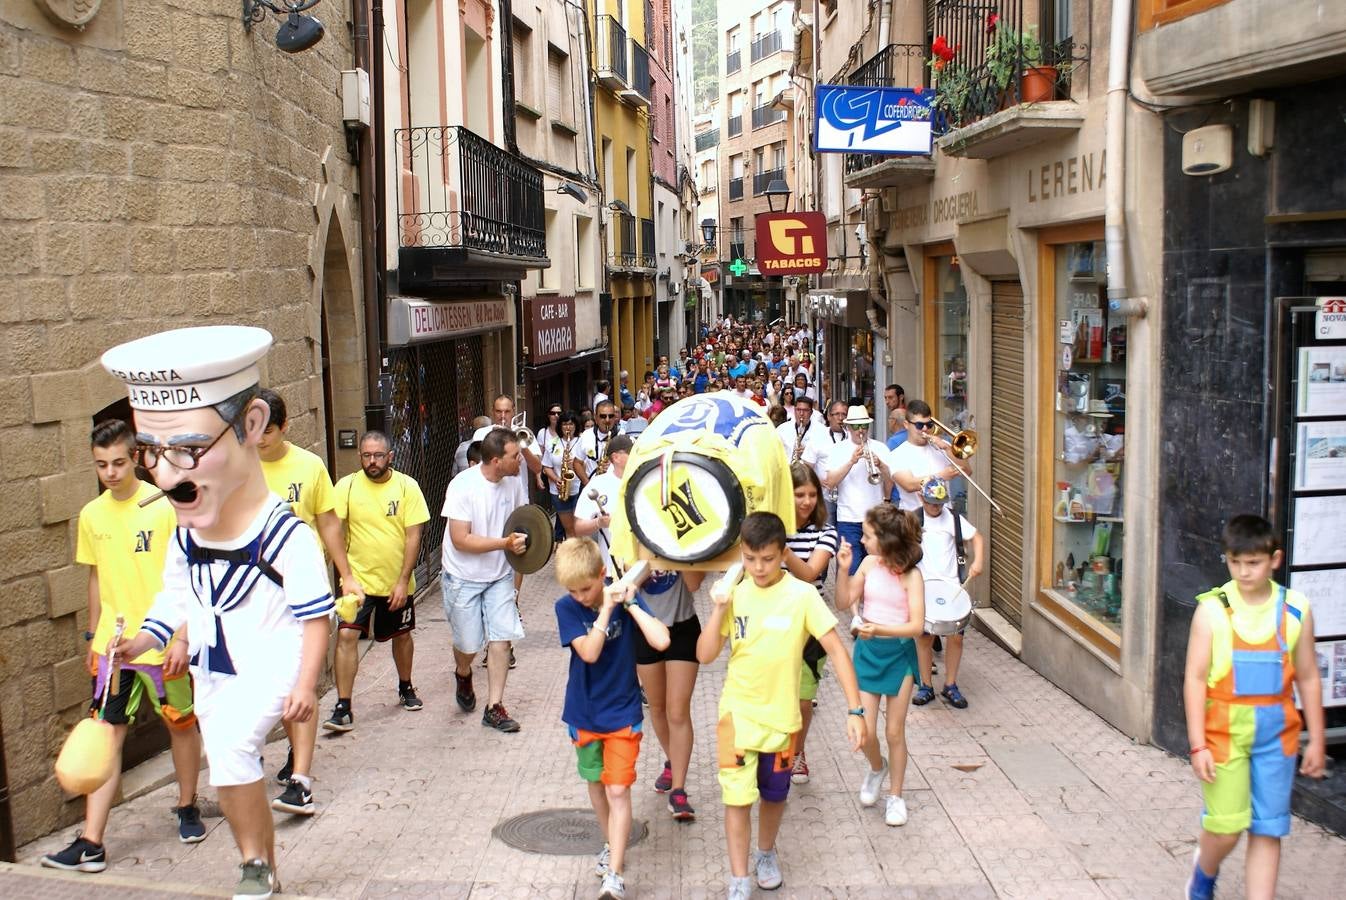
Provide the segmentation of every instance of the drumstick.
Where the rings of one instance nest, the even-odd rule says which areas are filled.
[[[113,636],[108,646],[108,676],[104,688],[99,710],[99,718],[104,720],[106,707],[110,697],[112,683],[116,675],[116,646],[120,641],[124,633],[125,619],[120,614],[116,619]]]

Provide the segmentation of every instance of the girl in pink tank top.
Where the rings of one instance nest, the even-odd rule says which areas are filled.
[[[921,559],[921,526],[915,514],[905,512],[885,501],[867,511],[861,537],[868,555],[851,578],[838,577],[838,608],[858,607],[858,614],[851,627],[857,638],[852,653],[866,718],[867,742],[861,747],[870,765],[860,788],[861,806],[875,806],[888,766],[880,752],[877,729],[880,700],[886,700],[885,735],[891,764],[890,787],[884,821],[892,827],[907,823],[907,808],[901,795],[908,755],[905,737],[905,721],[914,686],[919,682],[915,640],[924,630],[924,582],[916,565]],[[840,574],[848,570],[852,555],[850,544],[843,543],[836,556]]]

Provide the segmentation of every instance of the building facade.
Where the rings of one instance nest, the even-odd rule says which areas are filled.
[[[1166,202],[1162,285],[1152,301],[1163,310],[1159,399],[1170,438],[1159,442],[1159,570],[1156,592],[1154,742],[1180,754],[1186,750],[1181,688],[1183,650],[1196,594],[1229,578],[1221,560],[1220,530],[1228,516],[1244,511],[1265,515],[1283,536],[1288,558],[1278,578],[1311,598],[1329,735],[1346,727],[1346,551],[1335,524],[1346,516],[1346,482],[1328,473],[1341,454],[1341,384],[1346,381],[1346,329],[1331,330],[1328,298],[1346,295],[1346,184],[1329,173],[1346,130],[1337,111],[1346,98],[1346,7],[1292,1],[1273,6],[1236,0],[1221,4],[1142,1],[1135,53],[1137,76],[1158,102],[1174,107],[1165,114],[1161,169]],[[1346,831],[1346,783],[1338,776],[1320,780],[1296,778],[1296,809],[1337,832]],[[1313,44],[1303,43],[1303,22],[1314,21]],[[1328,751],[1342,759],[1341,737],[1334,737]],[[1186,440],[1171,439],[1179,422]]]
[[[386,224],[378,245],[384,274],[382,303],[386,368],[381,374],[378,418],[396,450],[399,468],[417,478],[428,498],[443,497],[451,474],[452,448],[470,437],[472,419],[488,411],[496,394],[515,396],[523,380],[524,344],[522,281],[530,271],[549,268],[542,172],[519,152],[515,120],[512,38],[516,20],[503,16],[496,0],[470,0],[454,5],[432,0],[379,3],[373,29],[384,54],[373,78],[382,160],[379,193]],[[423,537],[420,568],[427,574],[438,570],[445,520],[432,518]]]
[[[698,252],[700,280],[697,286],[699,293],[698,321],[708,323],[717,321],[722,318],[721,294],[723,266],[720,255],[719,217],[720,145],[721,127],[718,102],[713,102],[706,112],[697,113],[693,120],[694,177],[698,196],[697,218],[701,241]]]
[[[979,438],[970,483],[955,484],[959,504],[989,540],[989,572],[971,585],[981,628],[1127,734],[1149,739],[1155,700],[1156,599],[1159,582],[1159,398],[1163,180],[1145,176],[1162,168],[1163,123],[1136,103],[1109,108],[1106,86],[1126,60],[1108,60],[1112,3],[1001,1],[975,6],[950,0],[916,4],[881,3],[871,17],[862,2],[818,6],[818,76],[825,84],[931,89],[937,99],[936,140],[929,156],[822,154],[818,193],[827,204],[841,181],[843,218],[853,209],[844,192],[859,191],[866,283],[814,303],[834,392],[853,392],[882,408],[876,396],[889,381],[903,384],[908,398],[925,398],[951,430],[975,429]],[[930,64],[931,45],[953,48],[939,66]]]
[[[341,71],[355,68],[358,56],[342,13],[320,7],[327,34],[315,48],[291,56],[275,49],[275,18],[243,28],[236,5],[148,3],[86,3],[77,17],[68,3],[6,3],[0,10],[0,229],[5,250],[0,254],[0,332],[6,388],[0,401],[0,455],[5,462],[8,499],[0,523],[0,732],[7,784],[0,786],[0,829],[21,843],[80,818],[84,802],[64,796],[51,775],[54,756],[70,727],[87,712],[87,568],[74,563],[76,516],[100,489],[89,457],[89,432],[96,420],[131,417],[124,389],[102,370],[98,357],[116,343],[170,328],[209,322],[261,325],[276,337],[263,377],[287,399],[291,441],[319,453],[338,476],[357,467],[356,451],[343,448],[338,435],[363,429],[369,385],[357,179],[343,126]],[[132,765],[166,746],[162,728],[151,722],[129,735],[125,763]]]
[[[544,226],[550,266],[529,271],[523,282],[523,381],[521,410],[528,411],[528,425],[536,430],[546,425],[545,409],[558,402],[567,410],[585,409],[607,353],[600,322],[605,260],[600,241],[602,190],[595,164],[593,118],[589,90],[589,49],[584,12],[563,0],[550,0],[541,6],[512,5],[513,120],[519,153],[543,172]]]
[[[634,380],[654,366],[655,320],[655,287],[657,263],[651,159],[650,109],[653,97],[649,52],[646,47],[646,10],[643,0],[589,0],[587,7],[593,41],[591,60],[594,82],[594,126],[597,164],[604,202],[602,240],[606,257],[607,313],[604,319],[611,356],[609,372],[614,385],[620,372],[627,369]]]
[[[722,0],[719,5],[718,23],[722,52],[719,73],[720,135],[720,168],[718,198],[720,256],[724,262],[721,291],[724,310],[737,318],[769,322],[781,317],[784,311],[784,283],[779,277],[764,277],[756,267],[754,224],[756,214],[769,211],[767,188],[779,180],[789,187],[791,146],[788,105],[793,95],[790,82],[793,6],[785,0],[751,0],[745,3]]]

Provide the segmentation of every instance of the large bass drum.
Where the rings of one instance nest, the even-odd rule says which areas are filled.
[[[685,398],[664,409],[638,438],[626,465],[612,524],[612,556],[625,562],[646,558],[659,569],[723,569],[735,559],[739,529],[746,514],[767,510],[792,523],[793,493],[787,457],[771,423],[757,405],[726,391]]]

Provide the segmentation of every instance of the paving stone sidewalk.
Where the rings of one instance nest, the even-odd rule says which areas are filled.
[[[779,845],[787,897],[1052,898],[1179,898],[1190,863],[1201,801],[1186,764],[1153,747],[1137,745],[979,634],[970,633],[960,684],[972,705],[959,712],[938,701],[909,713],[908,826],[886,828],[882,808],[860,808],[856,794],[865,765],[844,741],[845,701],[834,678],[825,678],[808,747],[811,783],[793,788]],[[481,727],[480,713],[462,714],[454,702],[449,634],[436,589],[419,607],[414,681],[426,707],[414,714],[396,707],[396,677],[386,645],[374,645],[363,659],[354,702],[356,729],[347,735],[319,737],[316,760],[318,814],[311,818],[277,816],[278,867],[287,893],[322,897],[581,898],[598,894],[590,857],[529,854],[493,838],[492,827],[522,812],[585,806],[587,798],[559,717],[566,677],[566,652],[557,642],[552,603],[560,594],[549,568],[527,579],[522,603],[529,637],[517,646],[519,666],[510,676],[505,704],[524,729],[510,736]],[[727,871],[714,759],[714,726],[724,658],[702,673],[692,704],[697,737],[687,790],[699,816],[694,823],[674,823],[651,787],[662,760],[651,728],[641,754],[634,813],[651,831],[627,858],[629,897],[722,897]],[[115,808],[108,830],[109,875],[165,888],[226,893],[236,880],[237,853],[224,820],[208,818],[209,839],[191,847],[176,841],[170,786]],[[1346,878],[1346,841],[1298,818],[1284,849],[1279,898],[1337,897]],[[0,869],[0,896],[81,896],[31,888],[39,882]],[[27,865],[72,839],[73,827],[21,847],[20,860]],[[1220,897],[1242,896],[1241,851],[1225,866]],[[266,749],[268,778],[285,758],[283,742]],[[486,671],[476,669],[477,694],[484,699]],[[334,696],[322,700],[320,715],[329,715]],[[89,888],[112,880],[85,875]]]

